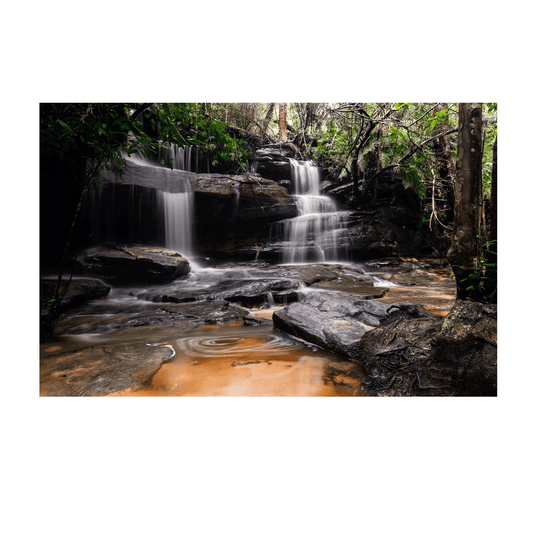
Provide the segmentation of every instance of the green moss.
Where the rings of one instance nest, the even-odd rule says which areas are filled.
[[[441,331],[444,332],[449,329],[452,330],[453,330],[454,326],[453,322],[451,320],[445,319],[442,325]]]

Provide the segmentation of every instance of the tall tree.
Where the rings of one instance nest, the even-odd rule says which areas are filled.
[[[489,263],[497,264],[497,136],[493,146],[492,180],[491,185],[490,210],[490,224],[488,236],[488,255]],[[487,276],[488,277],[487,286],[488,298],[491,303],[496,303],[497,299],[496,289],[497,281],[497,275],[495,266],[488,269]]]
[[[279,103],[279,133],[281,142],[285,142],[288,140],[287,135],[287,107],[286,103]]]
[[[455,188],[454,227],[452,237],[452,243],[447,256],[455,274],[457,289],[457,298],[461,300],[470,299],[476,301],[484,299],[482,292],[481,266],[479,256],[480,238],[479,197],[481,193],[480,186],[482,140],[482,104],[476,103],[459,103],[458,147],[457,166]]]
[[[261,123],[260,127],[259,136],[260,140],[260,144],[261,146],[264,142],[265,137],[272,114],[274,109],[274,103],[270,103],[268,106],[265,116]]]

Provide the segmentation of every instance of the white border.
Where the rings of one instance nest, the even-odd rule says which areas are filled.
[[[20,325],[18,344],[19,415],[88,415],[92,416],[133,415],[159,416],[170,415],[259,415],[366,416],[397,415],[470,416],[516,415],[516,105],[516,88],[513,84],[487,85],[351,85],[346,84],[308,85],[79,85],[21,84],[18,93],[19,121],[17,130],[18,166],[20,191],[18,225],[20,278],[19,282],[18,321]],[[39,335],[38,312],[39,279],[36,252],[39,248],[39,102],[85,102],[97,102],[328,102],[498,102],[498,157],[499,183],[506,183],[498,191],[498,233],[504,237],[498,242],[499,272],[505,272],[505,291],[499,294],[500,315],[498,320],[499,354],[497,398],[195,398],[40,398],[39,393]]]

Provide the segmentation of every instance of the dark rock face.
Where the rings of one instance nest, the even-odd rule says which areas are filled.
[[[174,354],[173,348],[168,346],[154,346],[143,343],[119,344],[98,345],[41,359],[40,368],[41,377],[40,396],[101,396],[132,387],[136,389],[148,385],[153,376],[161,367],[163,363],[171,358]]]
[[[157,211],[157,191],[176,193],[191,192],[194,198],[194,219],[192,223],[195,229],[196,247],[199,254],[219,259],[254,260],[257,246],[264,243],[268,237],[270,223],[297,216],[297,209],[295,201],[284,187],[273,181],[262,177],[218,174],[202,174],[153,166],[143,166],[127,160],[123,177],[118,179],[111,170],[102,172],[99,177],[105,194],[99,196],[84,213],[81,221],[82,235],[93,235],[92,245],[96,246],[106,242],[135,242],[164,245],[164,224],[162,213]],[[99,211],[107,205],[105,219],[98,221],[97,228],[93,227],[94,211]]]
[[[63,313],[68,310],[82,305],[92,300],[96,300],[106,298],[111,289],[100,280],[86,280],[76,279],[69,282],[67,290],[57,310],[58,312]],[[56,281],[52,280],[41,280],[40,285],[41,301],[46,301],[52,299],[55,291]],[[60,287],[60,295],[68,282],[62,281]]]
[[[287,193],[286,189],[271,180],[260,177],[234,176],[212,174],[198,175],[191,179],[191,188],[200,207],[204,201],[230,200],[230,209],[225,216],[233,215],[237,223],[246,223],[252,221],[256,223],[268,223],[296,216],[297,210],[294,199]]]
[[[284,188],[273,181],[262,178],[241,176],[198,175],[191,183],[195,196],[195,226],[198,241],[197,246],[201,252],[219,259],[254,260],[259,246],[265,242],[269,234],[269,224],[287,218],[291,218],[297,215],[297,209],[295,201]]]
[[[462,301],[458,301],[446,317],[420,317],[415,313],[404,310],[382,322],[380,327],[366,334],[352,356],[367,372],[368,395],[389,396],[497,396],[497,365],[496,306]]]
[[[98,251],[87,253],[80,263],[85,272],[105,280],[114,285],[124,285],[140,283],[161,284],[167,283],[190,272],[191,268],[189,262],[178,253],[164,248],[150,246],[132,245],[117,245]]]
[[[257,161],[257,171],[260,175],[276,182],[285,181],[290,181],[291,177],[291,166],[289,158],[295,158],[296,154],[293,147],[288,145],[275,145],[277,146],[266,147],[256,151],[254,160]]]
[[[450,232],[434,220],[431,230],[427,224],[431,210],[421,206],[416,194],[413,190],[404,186],[400,175],[392,172],[379,176],[377,198],[373,198],[374,186],[365,189],[364,180],[361,186],[366,192],[361,192],[356,201],[353,195],[353,184],[349,183],[325,189],[328,195],[334,198],[346,208],[352,210],[349,228],[349,237],[352,260],[364,260],[390,256],[407,255],[416,257],[437,255],[444,256],[450,245]],[[443,209],[449,218],[453,212],[453,203],[449,205],[436,199],[439,208]],[[426,222],[421,221],[424,217]]]

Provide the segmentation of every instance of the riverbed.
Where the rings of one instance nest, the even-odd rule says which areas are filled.
[[[229,306],[247,313],[247,321],[239,314],[218,320],[219,312],[209,315],[209,320],[168,321],[169,312],[185,304],[144,301],[138,296],[148,288],[113,289],[107,300],[93,302],[63,315],[57,325],[58,335],[41,345],[41,395],[174,396],[365,396],[362,382],[366,375],[361,367],[334,354],[275,329],[272,324],[272,313],[287,303],[268,295],[263,302],[236,302]],[[429,312],[442,316],[446,315],[455,302],[455,282],[450,276],[451,270],[445,261],[395,258],[361,263],[356,266],[359,279],[363,278],[369,287],[384,287],[380,301],[421,303]],[[133,381],[131,386],[118,386],[99,389],[92,386],[98,380],[113,380],[117,369],[104,369],[107,359],[112,358],[119,347],[123,351],[132,345],[166,350],[164,359],[148,379]],[[249,279],[281,276],[280,271],[246,265],[198,270],[179,282],[180,294],[204,289],[222,280]],[[86,358],[87,351],[102,348],[101,358]],[[301,282],[301,291],[320,290]]]

